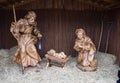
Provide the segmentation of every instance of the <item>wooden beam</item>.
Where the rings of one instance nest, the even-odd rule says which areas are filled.
[[[101,9],[99,5],[100,4],[95,3],[97,2],[92,2],[92,0],[85,0],[87,1],[83,0],[77,0],[81,3],[83,3],[87,5],[91,6],[91,8],[93,8],[97,10],[100,10]]]
[[[6,0],[0,0],[0,3],[6,2]]]
[[[19,7],[30,3],[35,1],[37,0],[25,0],[20,3],[16,2],[15,5],[16,9],[17,8]],[[12,5],[7,5],[9,6],[5,7],[5,9],[12,9]]]
[[[120,2],[116,2],[118,3],[114,3],[110,5],[104,7],[108,8],[112,8],[116,7],[120,5]]]
[[[117,0],[95,0],[94,2],[93,0],[78,0],[79,2],[84,2],[87,5],[87,4],[95,8],[95,9],[97,9],[97,10],[108,10],[112,8],[113,6],[118,5],[120,4],[120,1],[117,1]],[[102,3],[101,2],[102,2]],[[101,4],[100,3],[101,3]]]

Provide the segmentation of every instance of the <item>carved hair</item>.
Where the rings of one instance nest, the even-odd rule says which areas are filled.
[[[36,18],[36,13],[33,11],[29,11],[27,15],[25,15],[25,18],[28,19],[32,17]]]
[[[84,36],[86,34],[84,30],[81,28],[80,29],[76,29],[75,33],[78,34],[79,32],[83,34]]]

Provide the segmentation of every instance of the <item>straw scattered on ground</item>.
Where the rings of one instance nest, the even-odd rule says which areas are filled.
[[[76,67],[76,58],[71,57],[69,62],[68,62],[64,68],[53,66],[48,68],[44,67],[46,66],[46,61],[44,58],[41,63],[42,64],[40,64],[42,68],[41,68],[40,72],[36,72],[36,68],[33,68],[24,72],[26,73],[24,74],[21,73],[21,69],[20,65],[19,65],[12,61],[12,57],[13,57],[15,52],[17,48],[17,46],[16,46],[10,49],[0,49],[0,83],[116,83],[116,80],[118,80],[117,73],[119,69],[119,67],[115,64],[114,63],[116,59],[116,57],[114,55],[102,53],[101,52],[97,52],[95,55],[97,60],[98,60],[98,66],[97,71],[93,72],[83,72]]]

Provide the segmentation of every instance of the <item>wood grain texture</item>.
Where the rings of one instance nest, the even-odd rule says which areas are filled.
[[[120,55],[119,49],[120,51],[119,43],[120,37],[119,39],[120,33],[120,28],[119,30],[120,24],[120,19],[119,14],[120,12],[116,12],[115,14],[115,11],[105,12],[87,11],[72,11],[57,9],[46,10],[35,10],[37,17],[38,27],[41,32],[43,36],[42,41],[42,51],[40,51],[44,57],[44,54],[46,54],[46,52],[52,48],[56,50],[58,52],[63,51],[68,55],[70,55],[75,56],[76,54],[75,50],[73,50],[73,46],[75,41],[76,36],[75,35],[75,30],[78,28],[85,28],[83,29],[87,32],[86,33],[92,40],[95,44],[97,49],[98,45],[99,39],[100,38],[101,22],[102,21],[104,22],[104,26],[102,39],[101,42],[100,51],[104,52],[105,50],[107,35],[107,33],[110,27],[111,27],[110,35],[107,52],[113,54],[117,55],[115,56],[120,56],[119,53]],[[0,19],[0,47],[3,48],[10,48],[13,46],[17,45],[17,43],[13,36],[11,34],[9,30],[11,22],[13,21],[13,15],[12,11],[6,11],[0,10],[2,11]],[[17,18],[18,19],[19,19],[23,17],[28,11],[18,10],[17,12],[16,10]],[[109,22],[112,22],[112,25],[109,24]],[[118,63],[120,63],[120,60],[118,60]],[[70,6],[69,8],[71,8]]]

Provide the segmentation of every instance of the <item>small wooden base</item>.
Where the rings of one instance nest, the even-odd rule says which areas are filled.
[[[96,71],[97,67],[85,67],[79,64],[77,64],[77,67],[81,70],[85,72],[89,72]]]
[[[47,66],[46,67],[50,67],[51,65],[60,66],[63,68],[69,59],[69,58],[61,59],[56,57],[58,57],[51,56],[47,54],[45,56],[47,61]],[[59,63],[57,64],[57,63]],[[58,64],[60,64],[58,65]]]

